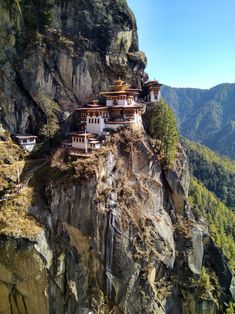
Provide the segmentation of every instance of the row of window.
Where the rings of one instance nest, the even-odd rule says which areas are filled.
[[[84,143],[85,141],[85,139],[83,138],[73,137],[73,141],[76,142]],[[90,144],[91,147],[95,147],[97,145],[95,144]]]
[[[135,97],[131,96],[126,96],[128,97],[123,96],[119,97],[121,96],[117,97],[113,98],[115,97],[107,97],[107,100],[113,100],[117,99],[118,100],[133,99]]]
[[[22,142],[20,143],[33,143],[36,141],[34,139],[30,139],[26,140],[28,139],[24,139],[20,141]]]
[[[97,116],[100,114],[94,113],[89,113],[88,115],[91,116],[96,115]],[[107,118],[108,114],[109,113],[104,112],[102,115],[104,118],[106,116]],[[81,117],[86,117],[86,115],[87,117],[87,113],[81,113]]]
[[[73,140],[75,142],[84,142],[84,138],[79,138],[81,137],[77,138],[79,137],[74,137]]]
[[[100,119],[99,118],[97,119],[90,118],[92,119],[88,119],[88,122],[91,124],[95,123],[93,124],[99,124],[100,123]]]

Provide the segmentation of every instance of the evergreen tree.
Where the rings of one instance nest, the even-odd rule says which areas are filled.
[[[203,266],[201,270],[200,278],[201,280],[200,279],[201,283],[201,287],[206,290],[210,290],[208,291],[212,290],[213,287],[210,282],[210,277],[208,273],[207,272],[206,268]]]
[[[150,131],[154,139],[156,139],[155,143],[155,147],[158,151],[162,157],[165,164],[168,167],[172,166],[176,156],[179,137],[177,122],[176,118],[172,109],[162,100],[155,106],[150,122]]]

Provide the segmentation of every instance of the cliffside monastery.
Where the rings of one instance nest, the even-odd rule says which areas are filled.
[[[146,102],[158,102],[160,99],[160,90],[161,84],[157,81],[151,81],[145,84],[145,94],[142,90],[130,88],[130,85],[119,79],[115,83],[110,89],[109,91],[101,92],[100,95],[105,97],[106,105],[101,105],[96,100],[76,110],[78,119],[79,132],[74,132],[70,133],[71,139],[72,140],[65,145],[70,146],[70,154],[73,155],[86,154],[90,151],[97,149],[101,146],[102,140],[113,130],[115,131],[126,126],[138,127],[142,127],[142,117],[141,117],[145,110]]]
[[[142,128],[142,115],[145,111],[147,102],[158,102],[160,99],[160,89],[162,84],[155,80],[145,83],[144,90],[130,88],[130,85],[119,79],[111,86],[109,91],[99,93],[105,98],[105,104],[99,104],[99,102],[95,100],[88,104],[76,110],[77,124],[79,131],[70,133],[70,139],[63,142],[61,146],[68,148],[70,155],[79,156],[87,155],[90,152],[100,147],[106,136],[108,136],[112,131],[116,131],[126,126],[130,126],[136,128]],[[15,138],[20,146],[31,152],[36,144],[37,137],[33,135],[22,135],[16,134]]]

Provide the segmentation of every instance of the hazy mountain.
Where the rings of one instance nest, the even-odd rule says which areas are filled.
[[[235,158],[235,84],[221,84],[207,90],[191,88],[174,88],[166,86],[162,86],[162,96],[174,109],[178,118],[182,134],[192,140],[199,142],[208,146],[219,153]]]

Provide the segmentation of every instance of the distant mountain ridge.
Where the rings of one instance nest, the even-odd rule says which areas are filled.
[[[174,88],[167,86],[162,86],[162,96],[173,108],[177,116],[182,134],[192,140],[204,144],[219,153],[235,159],[235,83],[225,83],[216,86],[210,89],[184,88]]]
[[[182,138],[181,141],[185,151],[188,158],[189,165],[191,174],[205,186],[209,191],[214,193],[226,206],[235,209],[235,161],[227,158],[223,158],[218,155],[208,148],[200,144],[195,143],[190,141],[185,138]]]

